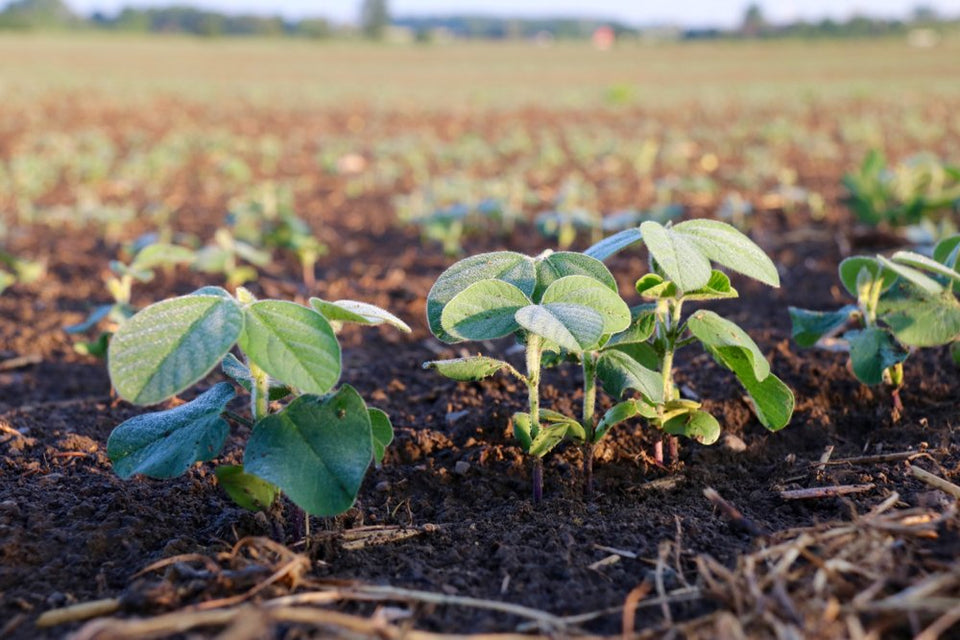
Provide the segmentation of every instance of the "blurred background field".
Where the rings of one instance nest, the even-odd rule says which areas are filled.
[[[80,93],[85,100],[104,99],[113,104],[135,104],[160,96],[212,104],[243,100],[261,107],[338,108],[360,104],[383,109],[415,108],[431,111],[474,111],[529,106],[551,109],[679,106],[693,101],[706,106],[750,105],[760,102],[792,108],[797,102],[846,99],[913,102],[960,94],[960,37],[953,32],[935,47],[913,48],[904,37],[842,40],[788,40],[657,43],[627,42],[608,51],[598,51],[586,41],[561,41],[542,46],[529,42],[461,42],[431,45],[309,41],[273,38],[209,38],[101,33],[67,34],[0,34],[0,90],[5,104],[20,104],[65,92]]]

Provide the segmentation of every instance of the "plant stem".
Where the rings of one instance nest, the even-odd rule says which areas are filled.
[[[540,430],[540,410],[539,387],[542,352],[542,337],[532,334],[528,334],[527,339],[526,359],[527,373],[527,382],[529,405],[529,411],[531,423],[531,440],[536,440]],[[533,464],[533,504],[539,504],[542,498],[543,488],[543,469],[541,457],[535,457]]]
[[[583,353],[582,366],[584,381],[584,393],[582,413],[582,423],[586,436],[583,448],[583,459],[584,493],[585,497],[590,497],[593,492],[593,458],[596,433],[595,415],[596,396],[597,392],[596,385],[596,373],[597,361],[595,353]]]
[[[247,363],[251,376],[251,410],[253,417],[254,423],[258,422],[269,414],[269,376],[257,365],[247,357]]]

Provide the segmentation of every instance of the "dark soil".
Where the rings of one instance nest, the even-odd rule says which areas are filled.
[[[725,427],[725,438],[712,448],[682,441],[680,459],[667,469],[655,465],[650,454],[656,434],[637,422],[618,427],[596,451],[594,499],[583,500],[580,449],[567,445],[546,459],[544,504],[534,508],[530,500],[530,467],[510,434],[510,415],[524,406],[523,390],[506,376],[481,383],[457,384],[420,368],[423,361],[461,352],[431,338],[424,321],[425,293],[448,262],[435,247],[422,247],[414,230],[393,228],[385,199],[349,200],[322,218],[323,240],[336,249],[319,264],[317,296],[366,300],[389,308],[415,327],[408,337],[386,329],[344,331],[344,379],[391,416],[398,435],[381,468],[370,472],[355,507],[339,519],[311,523],[321,533],[370,525],[437,526],[407,540],[345,551],[336,540],[311,545],[312,575],[509,601],[566,616],[615,606],[653,571],[661,541],[678,541],[685,572],[697,554],[710,554],[726,565],[758,542],[754,536],[729,524],[702,495],[711,486],[766,532],[851,517],[896,491],[908,505],[928,504],[939,496],[912,478],[902,462],[812,467],[829,444],[836,459],[875,453],[928,450],[940,464],[939,474],[956,481],[960,474],[959,379],[944,349],[914,353],[907,363],[903,416],[894,424],[887,393],[857,384],[840,353],[798,349],[790,339],[786,305],[829,309],[845,302],[834,277],[841,254],[835,237],[848,236],[852,225],[836,204],[825,223],[777,212],[760,219],[753,233],[781,267],[783,287],[775,291],[735,277],[742,298],[713,306],[748,329],[798,399],[793,423],[780,433],[770,434],[757,422],[733,378],[693,347],[678,359],[678,383],[700,396]],[[294,526],[256,516],[237,508],[217,485],[211,464],[199,464],[177,480],[119,479],[112,472],[104,447],[112,427],[143,410],[112,399],[104,364],[75,354],[62,326],[81,320],[91,301],[102,301],[101,271],[116,249],[86,236],[34,229],[19,236],[17,250],[48,257],[50,274],[41,284],[15,287],[0,297],[0,359],[38,355],[38,364],[0,372],[0,621],[17,621],[10,638],[61,637],[73,626],[40,632],[32,620],[46,609],[120,594],[144,586],[133,574],[154,561],[179,554],[221,552],[245,535],[280,535],[294,545]],[[520,621],[508,615],[454,607],[436,607],[418,612],[417,627],[447,632],[510,631]],[[576,414],[581,399],[578,370],[564,366],[547,372],[542,393],[545,406]],[[779,489],[871,482],[876,488],[849,498],[787,502],[778,497]],[[139,305],[209,283],[203,276],[179,270],[135,291]],[[503,247],[533,253],[549,246],[528,227],[507,238],[476,238],[471,253]],[[293,263],[253,287],[260,294],[289,298],[298,293]],[[127,613],[151,613],[208,597],[202,588],[157,603],[129,598]],[[640,250],[610,262],[624,292],[645,268]],[[248,428],[235,425],[223,461],[238,460]],[[618,633],[620,619],[614,614],[584,625],[592,632]],[[672,608],[679,620],[711,609],[709,600]],[[599,546],[632,552],[637,557],[590,568],[610,554]],[[638,629],[658,622],[659,608],[640,610]],[[502,355],[512,346],[503,342],[476,348]]]

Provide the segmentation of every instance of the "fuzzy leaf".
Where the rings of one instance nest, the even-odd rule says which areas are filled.
[[[388,414],[380,409],[370,407],[369,412],[373,439],[374,463],[378,465],[382,463],[385,453],[386,447],[394,440],[394,430]]]
[[[533,298],[537,302],[547,302],[539,298],[544,291],[557,280],[569,276],[578,275],[591,278],[614,292],[618,292],[616,280],[604,264],[599,260],[584,254],[573,252],[551,252],[542,257],[538,257],[536,261],[537,275],[537,283]]]
[[[957,271],[926,256],[908,251],[897,251],[891,256],[891,260],[895,263],[906,265],[919,269],[957,281],[960,281],[960,272]]]
[[[708,311],[701,310],[694,313],[688,322],[688,328],[700,340],[707,351],[722,365],[734,373],[750,397],[759,420],[768,430],[779,430],[788,424],[793,412],[795,401],[792,391],[778,378],[770,372],[769,364],[751,338],[736,325]]]
[[[631,311],[632,318],[630,326],[625,330],[612,336],[609,341],[605,343],[604,348],[607,349],[630,344],[644,343],[653,335],[656,325],[656,316],[651,312],[639,312],[635,309]]]
[[[662,427],[664,432],[674,435],[682,435],[705,445],[712,445],[719,439],[721,428],[717,420],[710,414],[704,411],[699,410],[679,415],[667,421]]]
[[[623,230],[608,237],[595,244],[586,250],[584,254],[599,260],[604,260],[631,245],[641,241],[643,237],[639,228],[632,228]]]
[[[557,303],[583,305],[597,312],[603,319],[603,334],[614,334],[629,328],[631,320],[631,314],[628,306],[617,293],[616,288],[612,290],[592,277],[580,275],[570,275],[555,280],[543,293],[541,304],[546,305]]]
[[[933,296],[938,295],[944,291],[944,287],[938,282],[917,269],[907,265],[894,262],[882,256],[878,256],[878,259],[882,265],[913,285],[921,289],[926,293]]]
[[[660,373],[644,366],[624,352],[615,349],[603,352],[598,360],[597,375],[607,393],[618,400],[629,389],[640,393],[651,402],[656,403],[661,402],[663,398],[663,383]]]
[[[281,411],[259,421],[253,430],[244,455],[244,467],[246,471],[278,486],[291,500],[310,514],[325,517],[337,515],[349,509],[355,500],[364,476],[374,456],[373,434],[370,414],[363,400],[352,387],[345,385],[334,394],[327,396],[305,395],[297,398]]]
[[[954,235],[942,240],[935,245],[933,252],[933,258],[939,263],[955,270],[960,270],[960,235]]]
[[[243,508],[253,511],[268,510],[281,491],[270,483],[258,477],[245,472],[242,466],[228,465],[220,465],[214,472],[219,482],[231,499]]]
[[[854,373],[861,382],[868,385],[876,385],[881,383],[883,371],[889,367],[905,360],[909,353],[898,344],[889,331],[875,327],[870,327],[866,329],[848,332],[845,336],[850,344],[850,357]]]
[[[597,344],[603,333],[604,319],[598,312],[584,305],[567,303],[551,303],[543,305],[529,305],[518,310],[515,315],[517,323],[526,330],[558,345],[571,353],[578,353]]]
[[[644,401],[631,399],[619,403],[610,408],[604,415],[599,422],[595,430],[594,442],[599,442],[612,427],[629,419],[638,416],[648,419],[655,419],[657,416],[656,410]]]
[[[511,368],[509,364],[497,359],[484,356],[473,356],[464,358],[424,362],[423,368],[436,369],[442,376],[459,381],[474,381],[486,378],[503,369]]]
[[[676,233],[673,229],[665,227],[654,221],[645,221],[640,227],[644,241],[657,265],[667,278],[675,284],[681,292],[694,291],[707,285],[712,271],[708,259],[698,246],[685,235]]]
[[[736,289],[732,287],[728,276],[724,273],[715,269],[711,273],[710,279],[706,285],[700,289],[683,294],[686,301],[702,301],[720,299],[735,298],[739,295]]]
[[[838,271],[841,282],[850,295],[859,300],[860,292],[861,272],[865,271],[868,281],[883,276],[882,292],[890,288],[898,278],[896,273],[884,268],[875,258],[863,256],[854,256],[843,260],[840,264]]]
[[[756,344],[745,331],[734,323],[721,317],[712,311],[698,310],[688,320],[687,326],[691,333],[710,350],[729,348],[744,349],[750,358],[754,377],[760,380],[764,379],[770,372],[769,364]]]
[[[255,301],[244,308],[245,326],[239,340],[239,345],[249,358],[274,379],[308,393],[323,394],[332,389],[339,379],[341,371],[341,351],[336,336],[326,319],[315,311],[291,302],[274,300]]]
[[[112,383],[121,397],[139,405],[155,404],[186,389],[207,375],[221,360],[237,340],[243,330],[244,314],[234,300],[214,295],[188,295],[162,301],[146,307],[121,326],[111,339],[109,350],[109,372]]]
[[[515,315],[518,310],[530,304],[529,298],[517,287],[504,281],[488,279],[472,284],[459,293],[446,304],[441,315],[441,322],[446,342],[462,340],[484,340],[498,338],[511,334],[519,328]]]
[[[737,272],[774,287],[779,287],[780,281],[776,266],[763,250],[745,235],[727,223],[706,219],[698,219],[679,223],[672,228],[673,233],[683,236],[695,245],[705,257],[733,271]]]
[[[817,343],[821,338],[845,325],[858,310],[855,305],[848,305],[836,311],[828,312],[811,311],[794,307],[788,307],[789,314],[792,322],[792,336],[800,347],[810,347]]]
[[[878,312],[900,342],[906,345],[918,347],[927,347],[947,344],[960,338],[960,303],[947,291],[944,295],[934,296],[921,295],[881,299]]]
[[[125,479],[137,473],[156,478],[170,478],[182,475],[194,462],[211,460],[220,453],[229,430],[228,424],[220,417],[224,407],[235,395],[230,383],[219,383],[190,402],[169,410],[139,415],[129,419],[115,428],[108,438],[107,453],[118,476]]]
[[[442,325],[441,318],[444,308],[454,297],[468,287],[480,281],[492,279],[499,280],[512,284],[527,296],[532,296],[536,285],[537,273],[533,258],[514,252],[492,252],[466,258],[456,263],[441,274],[429,292],[427,299],[427,316],[430,330],[438,338],[446,342],[457,342],[456,338],[447,334]]]
[[[407,324],[393,314],[377,306],[363,302],[348,300],[340,300],[332,302],[325,301],[319,298],[313,297],[308,301],[312,307],[329,321],[334,322],[347,322],[365,325],[372,325],[387,324],[396,328],[405,333],[410,333],[411,329]]]

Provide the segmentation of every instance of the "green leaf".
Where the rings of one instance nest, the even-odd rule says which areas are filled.
[[[631,311],[632,318],[630,326],[625,330],[612,336],[604,345],[604,349],[612,348],[625,345],[643,343],[647,341],[654,333],[656,325],[656,317],[654,313],[646,310],[638,311],[635,309]]]
[[[427,316],[430,330],[438,338],[446,342],[456,342],[456,339],[446,333],[441,322],[441,316],[447,303],[469,286],[482,280],[495,279],[512,284],[527,296],[532,296],[536,285],[537,275],[534,259],[515,252],[492,252],[466,258],[456,263],[441,274],[429,292],[427,299]]]
[[[774,287],[779,287],[780,281],[776,266],[763,250],[745,235],[727,223],[706,219],[698,219],[679,223],[672,228],[673,233],[684,237],[696,246],[705,257],[733,271],[737,272]],[[691,290],[684,287],[685,292]]]
[[[791,390],[778,378],[770,372],[769,364],[751,338],[736,325],[708,311],[696,311],[688,322],[688,327],[718,363],[733,372],[750,397],[759,420],[769,430],[778,430],[786,426],[793,414],[795,399]]]
[[[933,252],[933,257],[937,262],[955,270],[960,269],[960,260],[957,259],[960,254],[960,235],[954,235],[942,240],[935,245]]]
[[[267,510],[272,504],[280,492],[278,488],[265,480],[245,472],[242,466],[222,465],[216,468],[214,472],[219,482],[231,499],[243,508],[253,511]]]
[[[597,376],[607,393],[617,399],[621,398],[627,389],[639,392],[649,401],[655,403],[661,402],[663,398],[663,383],[661,375],[657,372],[644,366],[639,362],[620,350],[609,350],[602,353],[598,360],[597,371]]]
[[[950,344],[950,354],[953,362],[956,366],[960,366],[960,341],[956,341]]]
[[[581,275],[570,275],[554,280],[544,292],[540,304],[549,305],[554,303],[567,304],[576,304],[588,307],[599,314],[603,320],[602,334],[614,334],[630,327],[631,315],[628,305],[624,302],[615,289],[611,289],[593,278]]]
[[[891,257],[891,262],[918,268],[956,281],[960,281],[960,272],[928,257],[914,252],[906,251],[897,251]]]
[[[280,488],[291,500],[310,514],[323,517],[336,515],[350,508],[355,500],[365,474],[374,456],[374,447],[370,414],[360,395],[350,386],[345,385],[334,394],[327,396],[304,395],[297,398],[281,411],[259,421],[253,430],[244,455],[244,470],[270,482]]]
[[[738,293],[736,289],[732,287],[728,276],[724,273],[717,270],[713,270],[709,281],[703,288],[693,291],[684,294],[684,300],[701,301],[720,299],[734,298],[738,297]]]
[[[557,280],[566,277],[577,275],[591,278],[616,293],[618,289],[615,278],[600,260],[581,253],[571,252],[550,252],[536,259],[537,277],[537,285],[532,299],[537,302],[546,303],[541,298],[543,292]]]
[[[326,319],[315,311],[291,302],[274,300],[255,301],[244,308],[245,326],[239,340],[239,345],[249,359],[278,381],[308,393],[324,394],[332,389],[339,379],[341,371],[341,351],[336,336]]]
[[[155,404],[186,389],[207,375],[227,353],[243,331],[244,314],[234,300],[214,295],[188,295],[162,301],[146,307],[121,326],[110,341],[109,354],[109,372],[111,381],[121,397],[139,405]]]
[[[654,408],[643,401],[631,399],[619,403],[610,408],[604,415],[599,422],[595,430],[594,437],[594,442],[599,442],[612,427],[629,419],[638,416],[648,419],[655,419],[657,414]]]
[[[935,296],[943,292],[944,288],[942,285],[922,272],[912,267],[889,260],[882,256],[878,256],[877,259],[882,265],[895,273],[905,280],[918,287],[928,294]]]
[[[550,429],[554,429],[561,426],[565,428],[565,435],[581,442],[586,440],[586,433],[582,424],[577,420],[573,418],[552,410],[541,408],[540,413],[541,422],[544,427]]]
[[[605,344],[604,351],[617,351],[624,354],[646,368],[655,371],[660,367],[660,357],[655,348],[650,343],[640,342],[635,343],[615,344],[607,349]]]
[[[687,326],[691,333],[710,350],[721,350],[727,348],[743,349],[749,356],[754,376],[759,380],[765,379],[770,372],[769,364],[756,344],[745,331],[734,323],[721,317],[712,311],[698,310],[688,320]]]
[[[699,410],[679,415],[667,421],[662,427],[664,432],[674,435],[682,435],[705,445],[711,445],[719,439],[721,428],[717,420],[710,414],[704,411]]]
[[[860,298],[860,283],[864,277],[870,282],[882,276],[883,282],[881,291],[885,291],[897,281],[897,274],[883,267],[875,258],[863,256],[854,256],[843,260],[840,264],[838,269],[841,282],[850,295],[858,299]],[[865,271],[865,276],[860,274]]]
[[[498,338],[511,334],[519,328],[515,316],[518,310],[530,304],[529,298],[517,287],[504,281],[487,279],[476,283],[464,289],[446,304],[440,317],[444,335],[441,339],[447,342],[455,342],[459,340],[484,340]]]
[[[586,250],[584,254],[599,260],[605,260],[612,255],[631,245],[641,241],[643,237],[639,228],[632,228],[623,230],[608,237],[595,244]]]
[[[220,452],[229,430],[228,424],[220,416],[226,405],[235,395],[230,383],[219,383],[190,402],[173,409],[135,416],[116,427],[108,438],[107,453],[118,476],[125,479],[137,473],[156,478],[170,478],[182,475],[194,462],[211,460]]]
[[[221,363],[221,368],[223,372],[248,392],[252,392],[253,381],[249,368],[231,353],[228,353]],[[276,383],[272,378],[269,382],[268,398],[270,402],[282,399],[293,393],[293,391],[289,386]]]
[[[555,343],[571,353],[578,353],[597,344],[603,334],[604,318],[596,311],[583,305],[566,303],[552,303],[544,305],[529,305],[518,310],[515,315],[516,321],[519,325],[528,331]]]
[[[528,453],[533,441],[533,437],[531,419],[529,413],[517,412],[512,417],[512,424],[514,436],[519,442],[522,450]]]
[[[71,325],[64,327],[64,331],[69,334],[83,333],[94,327],[111,314],[111,313],[117,305],[115,304],[99,305],[89,314],[85,320],[77,324]]]
[[[374,456],[374,463],[379,466],[382,462],[385,454],[386,447],[394,440],[394,430],[388,414],[380,409],[374,408],[370,408],[369,413],[372,431]]]
[[[312,307],[329,321],[334,322],[347,322],[368,325],[388,324],[406,333],[410,333],[411,329],[406,323],[391,313],[377,306],[363,302],[348,300],[340,300],[332,302],[325,301],[319,298],[313,297],[308,300]]]
[[[664,279],[661,275],[649,272],[636,281],[635,288],[638,294],[647,299],[654,300],[662,298],[673,298],[677,296],[677,285],[671,281]]]
[[[517,412],[512,417],[514,435],[525,452],[536,457],[543,457],[559,444],[572,430],[574,435],[578,434],[581,441],[585,436],[582,426],[577,421],[559,414],[555,414],[560,419],[540,425],[536,429],[532,429],[530,414]]]
[[[685,235],[680,234],[653,221],[645,221],[640,227],[642,235],[652,257],[667,279],[673,282],[682,293],[699,289],[707,285],[712,271],[709,261],[700,248]]]
[[[497,359],[484,356],[473,356],[464,358],[424,362],[424,369],[435,369],[442,375],[448,378],[459,381],[474,381],[486,378],[503,369],[512,370],[513,368],[506,362]]]
[[[836,311],[828,312],[811,311],[794,307],[788,307],[789,314],[792,322],[792,336],[800,347],[810,347],[817,343],[822,337],[843,327],[858,310],[855,305],[848,305]]]
[[[863,330],[847,332],[846,337],[850,344],[850,357],[854,373],[861,382],[868,385],[876,385],[881,383],[883,379],[883,371],[889,367],[905,360],[909,353],[899,345],[889,331],[875,327],[870,327]]]
[[[944,295],[934,296],[919,295],[881,299],[878,309],[881,318],[890,328],[898,340],[903,344],[916,347],[926,347],[943,345],[957,340],[960,335],[960,304],[948,291]]]

